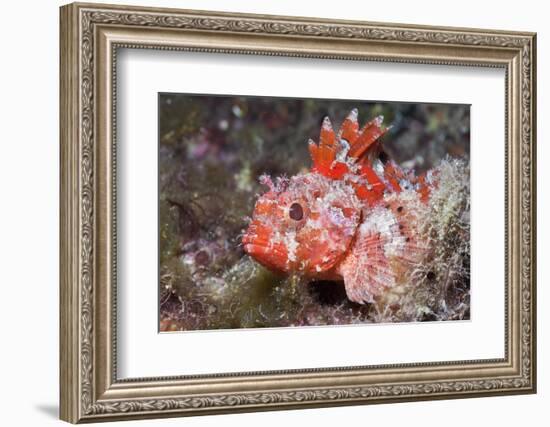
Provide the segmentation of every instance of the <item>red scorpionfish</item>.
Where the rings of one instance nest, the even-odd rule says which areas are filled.
[[[376,297],[395,284],[398,277],[422,260],[425,250],[423,242],[418,239],[419,216],[425,214],[427,202],[435,185],[436,173],[431,172],[417,177],[412,171],[405,171],[392,161],[383,162],[379,155],[380,138],[390,129],[382,127],[383,117],[378,117],[359,128],[357,110],[353,109],[344,121],[339,131],[335,132],[328,117],[323,120],[319,144],[309,140],[309,149],[313,164],[310,172],[297,174],[289,179],[282,177],[273,181],[267,176],[262,176],[259,181],[270,187],[268,191],[257,199],[250,224],[242,240],[245,252],[265,267],[277,273],[294,274],[317,280],[344,281],[347,296],[351,301],[362,304],[374,302]]]

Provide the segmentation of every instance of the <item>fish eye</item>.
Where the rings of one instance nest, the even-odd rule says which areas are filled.
[[[303,216],[303,209],[302,207],[299,203],[295,202],[293,203],[292,203],[289,209],[289,214],[290,218],[296,221],[302,220]]]

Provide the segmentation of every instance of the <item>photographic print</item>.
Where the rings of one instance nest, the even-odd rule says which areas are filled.
[[[160,251],[159,310],[160,328],[162,332],[243,328],[336,325],[402,322],[468,320],[470,315],[470,195],[469,158],[470,106],[462,105],[264,97],[199,95],[160,93],[159,100],[159,240]]]

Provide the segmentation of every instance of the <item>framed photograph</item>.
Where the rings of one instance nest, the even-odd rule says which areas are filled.
[[[535,277],[536,194],[535,151],[536,36],[532,33],[435,27],[73,3],[61,8],[61,280],[60,347],[61,419],[74,423],[83,422],[530,393],[536,392]]]

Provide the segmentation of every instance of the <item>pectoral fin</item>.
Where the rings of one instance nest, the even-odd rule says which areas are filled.
[[[395,285],[395,278],[390,266],[389,261],[384,253],[384,237],[379,233],[361,236],[362,240],[355,250],[345,261],[340,268],[340,273],[344,280],[345,288],[347,296],[351,301],[361,304],[374,302],[374,298],[387,288]]]
[[[407,235],[411,233],[408,225],[403,223],[402,218],[405,214],[403,209],[400,205],[393,212],[389,203],[387,207],[379,206],[373,209],[365,218],[363,223],[359,226],[355,241],[349,254],[339,267],[339,274],[344,279],[347,296],[350,300],[361,304],[374,302],[375,298],[388,288],[395,286],[399,276],[411,266],[419,261],[424,253],[423,249]]]

